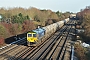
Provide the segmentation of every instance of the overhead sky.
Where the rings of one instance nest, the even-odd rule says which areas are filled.
[[[4,8],[15,7],[21,7],[25,8],[34,7],[40,9],[49,9],[56,12],[57,11],[64,12],[68,11],[73,12],[75,13],[81,11],[79,10],[85,8],[85,7],[90,5],[90,0],[0,0],[0,7],[6,7]]]

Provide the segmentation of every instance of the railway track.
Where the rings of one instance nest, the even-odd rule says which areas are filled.
[[[61,34],[64,34],[61,32],[60,34],[60,31],[59,31],[55,34],[53,35],[57,35],[48,40],[48,42],[45,42],[48,44],[44,44],[35,49],[31,51],[27,54],[23,56],[22,55],[22,59],[29,60],[39,60],[39,59],[43,60],[47,58],[47,56],[46,58],[47,54],[49,54],[51,49],[54,50],[55,52],[55,50],[51,48],[56,48],[52,46],[56,45],[54,44],[57,43],[56,46],[58,43],[57,42],[58,38],[62,35]],[[63,31],[66,30],[68,29],[64,27],[61,31],[65,32]],[[51,56],[50,54],[49,56]],[[63,29],[64,29],[65,30],[63,30]],[[62,39],[62,41],[63,41],[63,40]],[[65,50],[66,50],[66,49],[65,48]]]
[[[29,53],[31,54],[24,59],[32,59],[30,60],[35,59],[33,60],[39,59],[39,57],[43,55],[43,53],[44,53],[48,52],[53,46],[56,42],[58,38],[59,38],[62,33],[60,33],[59,31],[53,35],[55,36],[50,39],[46,41],[49,41],[45,43],[47,44],[43,44],[36,49],[36,50],[31,53]],[[64,29],[63,32],[65,29],[64,27]],[[44,54],[44,55],[45,55],[46,54]],[[41,52],[42,52],[42,53],[41,53]]]
[[[25,38],[22,38],[22,39],[11,43],[6,45],[7,46],[5,46],[1,48],[0,49],[0,54],[2,54],[4,52],[9,50],[18,46],[19,43],[19,45],[22,44],[26,43],[25,40]],[[15,44],[16,44],[16,45],[15,46]]]
[[[11,44],[8,48],[7,47],[5,51],[5,47],[3,52],[1,49],[0,54],[0,60],[47,60],[45,59],[50,60],[60,60],[58,59],[63,60],[67,59],[70,60],[70,53],[71,49],[70,51],[71,45],[70,44],[71,38],[70,40],[71,36],[69,35],[71,30],[72,30],[72,26],[70,26],[66,25],[61,28],[63,29],[61,29],[54,34],[49,38],[46,40],[44,40],[41,44],[36,47],[30,47],[19,45],[12,44],[12,46]],[[73,23],[74,24],[72,21],[68,23]]]
[[[62,47],[64,47],[66,41],[64,41],[65,40],[65,37],[62,36],[61,34],[62,34],[62,32],[61,33],[57,32],[58,34],[54,34],[57,35],[50,40],[49,40],[49,42],[41,48],[38,50],[36,52],[32,53],[28,57],[25,58],[27,60],[30,59],[30,60],[33,60],[34,59],[34,60],[44,60],[45,59],[45,60],[50,60],[50,59],[56,60],[60,58],[55,58],[58,57],[60,53],[61,53],[62,50],[63,50]],[[68,29],[67,27],[63,30],[63,32]],[[59,51],[61,52],[58,54]],[[55,38],[55,37],[57,37]],[[47,47],[45,48],[45,47]],[[60,51],[61,50],[61,51]]]
[[[51,60],[51,59],[55,60],[62,59],[67,59],[63,56],[67,56],[67,53],[69,56],[69,57],[68,60],[70,60],[70,55],[69,54],[71,53],[68,54],[68,52],[70,49],[71,46],[69,46],[70,44],[69,45],[64,43],[68,42],[70,42],[66,40],[68,39],[69,41],[69,37],[70,38],[68,34],[69,34],[69,32],[70,30],[71,32],[71,27],[68,27],[63,30],[64,31],[62,32],[60,33],[59,34],[60,31],[56,33],[54,37],[51,39],[50,39],[48,43],[44,45],[40,45],[44,47],[39,47],[41,48],[37,47],[39,48],[31,52],[26,55],[25,54],[23,58],[22,56],[22,59],[29,60]],[[63,32],[66,34],[63,35],[62,37],[61,35]],[[68,30],[68,32],[65,32],[67,33],[64,32],[65,30]],[[59,50],[60,52],[61,53],[57,54],[58,52]],[[56,39],[55,37],[56,35]],[[58,38],[60,37],[60,39]],[[58,49],[57,47],[58,45]],[[60,50],[61,48],[61,52]],[[57,55],[55,55],[56,53]],[[57,33],[58,33],[58,34],[57,35]],[[58,40],[59,39],[59,42]],[[64,40],[65,40],[65,41],[64,42]],[[59,43],[60,42],[62,43]],[[67,47],[67,45],[68,45],[68,46]],[[69,47],[69,50],[68,49]]]
[[[25,38],[23,38],[19,40],[6,45],[7,46],[2,47],[0,50],[0,60],[6,60],[4,59],[8,60],[9,59],[10,60],[11,56],[12,57],[19,52],[23,50],[24,50],[24,47],[26,50],[26,46],[24,46],[20,45],[26,43],[25,40]],[[18,44],[19,44],[19,45],[18,46]]]

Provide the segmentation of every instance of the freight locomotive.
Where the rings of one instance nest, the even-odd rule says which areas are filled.
[[[69,19],[68,17],[67,19],[60,21],[56,23],[54,23],[50,25],[40,28],[33,30],[27,33],[27,45],[30,46],[35,46],[40,42],[42,42],[42,40],[51,36],[51,34],[52,34],[58,30],[59,29],[70,20]]]

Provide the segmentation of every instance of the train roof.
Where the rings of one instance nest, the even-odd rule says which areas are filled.
[[[29,33],[37,33],[33,31],[28,31],[30,32],[26,32]]]
[[[31,31],[38,33],[36,34],[41,33],[45,31],[43,28],[39,28]]]

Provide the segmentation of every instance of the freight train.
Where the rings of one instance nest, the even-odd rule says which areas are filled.
[[[59,29],[70,20],[69,19],[68,17],[67,19],[60,21],[56,23],[54,23],[50,25],[36,29],[31,31],[27,33],[27,45],[30,46],[35,46],[39,44],[37,43],[39,43],[43,42],[41,41],[51,36],[51,34],[52,34],[58,30]]]

